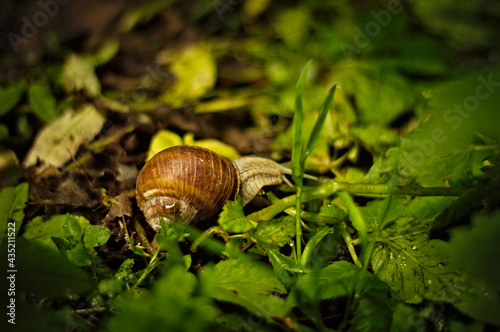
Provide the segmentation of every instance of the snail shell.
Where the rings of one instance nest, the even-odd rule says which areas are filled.
[[[191,145],[180,145],[163,150],[151,158],[141,170],[138,176],[136,188],[137,204],[144,214],[147,221],[156,232],[161,231],[160,221],[162,216],[167,223],[174,222],[188,223],[200,219],[208,218],[220,210],[227,200],[233,200],[237,193],[241,196],[243,205],[247,204],[264,186],[282,183],[283,175],[283,168],[272,160],[256,157],[244,157],[233,161],[205,148]]]

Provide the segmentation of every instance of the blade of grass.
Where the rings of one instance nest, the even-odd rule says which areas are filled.
[[[302,96],[303,89],[308,72],[312,62],[311,59],[306,65],[303,70],[297,83],[295,93],[295,106],[293,127],[292,166],[292,176],[295,182],[296,182],[302,178],[303,172],[301,165],[303,149],[302,142],[302,123],[303,119]]]
[[[301,201],[302,191],[303,175],[302,140],[302,121],[303,117],[302,100],[302,93],[306,78],[311,64],[311,59],[305,66],[297,83],[295,94],[295,109],[293,127],[292,167],[292,176],[297,188],[297,194],[296,207],[297,211],[301,211]],[[297,262],[301,262],[301,248],[302,230],[301,226],[300,213],[296,213],[296,245],[294,246],[295,250],[295,258]]]
[[[306,146],[304,154],[302,156],[302,162],[305,163],[305,161],[312,153],[314,149],[316,143],[319,138],[322,128],[330,107],[337,85],[333,85],[330,89],[323,103],[322,108],[314,126]]]

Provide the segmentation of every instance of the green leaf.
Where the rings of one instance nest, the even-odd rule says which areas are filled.
[[[247,96],[230,95],[228,96],[223,96],[198,103],[195,107],[195,113],[209,113],[240,109],[251,104],[251,98]],[[238,79],[242,79],[239,76]]]
[[[500,323],[497,313],[500,312],[500,301],[497,295],[487,291],[482,285],[475,282],[467,275],[455,269],[449,265],[448,244],[439,240],[428,240],[429,226],[433,218],[417,219],[402,216],[379,233],[371,261],[374,273],[382,280],[387,283],[398,298],[407,303],[419,303],[424,299],[447,302],[452,304],[459,310],[475,318],[496,324]]]
[[[28,91],[28,95],[30,104],[34,111],[37,116],[46,123],[49,123],[53,121],[58,117],[59,113],[56,104],[56,100],[48,84],[41,82],[36,82],[31,84]]]
[[[398,332],[402,331],[411,332],[415,332],[424,330],[427,323],[422,316],[421,318],[416,308],[412,306],[399,302],[394,306],[393,313],[393,317],[390,332]]]
[[[19,103],[26,88],[24,82],[13,82],[8,86],[4,88],[0,88],[0,116],[2,116],[10,111],[14,107]]]
[[[232,146],[215,139],[204,139],[202,140],[197,140],[192,143],[195,145],[200,146],[206,148],[215,152],[221,155],[233,160],[241,157],[237,150]],[[185,144],[190,144],[189,142],[185,142]],[[185,139],[186,141],[186,136]]]
[[[277,17],[273,21],[273,26],[279,36],[284,39],[286,43],[292,46],[299,47],[302,40],[306,34],[308,29],[310,26],[311,15],[307,6],[296,6],[289,8],[285,8],[279,11]]]
[[[185,226],[178,223],[166,223],[162,218],[161,223],[162,229],[160,233],[157,234],[156,239],[160,245],[164,241],[174,241],[175,243],[179,242],[183,242],[190,234],[186,230]]]
[[[36,165],[41,162],[37,169],[39,173],[48,166],[61,167],[75,155],[80,145],[90,142],[100,131],[105,121],[105,117],[97,111],[93,105],[88,104],[83,106],[81,110],[77,111],[67,111],[55,121],[43,128],[38,134],[33,144],[24,161],[24,166],[28,167]]]
[[[283,316],[286,312],[283,299],[275,294],[277,292],[282,294],[286,292],[283,286],[273,273],[271,269],[259,262],[248,259],[242,256],[237,259],[231,259],[220,262],[214,266],[208,266],[203,269],[200,275],[200,285],[203,289],[204,293],[219,301],[229,302],[240,305],[250,311],[269,319],[271,315]]]
[[[75,265],[84,267],[86,266],[90,266],[92,263],[91,257],[87,252],[85,247],[82,242],[73,247],[67,253],[67,255],[70,261],[74,263]]]
[[[57,251],[52,250],[41,244],[33,241],[28,241],[22,238],[16,238],[16,265],[18,272],[16,275],[16,293],[24,292],[33,294],[44,297],[63,296],[69,292],[80,293],[93,289],[95,285],[91,277],[85,272],[70,262]],[[0,236],[0,246],[6,253],[6,238]]]
[[[392,309],[389,304],[387,292],[381,291],[368,293],[360,300],[354,316],[352,322],[353,327],[352,331],[364,331],[368,332],[375,331],[388,331],[391,326],[392,316],[393,314]]]
[[[336,78],[341,84],[341,89],[337,92],[344,95],[341,99],[345,98],[348,96],[353,96],[360,114],[358,120],[363,124],[368,124],[387,125],[405,112],[413,107],[414,97],[414,91],[403,76],[393,71],[381,69],[379,64],[366,62],[347,66],[342,66],[336,74]]]
[[[100,281],[98,285],[99,293],[106,296],[110,297],[114,297],[116,295],[121,293],[122,292],[124,283],[120,280],[116,279],[106,279],[101,281]]]
[[[351,296],[357,289],[360,295],[366,294],[375,291],[382,291],[388,289],[385,284],[372,274],[353,264],[343,261],[337,261],[320,270],[313,270],[306,274],[299,277],[295,288],[287,298],[287,305],[292,306],[305,302],[311,302],[345,296]]]
[[[483,282],[494,292],[500,291],[500,262],[498,259],[498,253],[500,249],[499,241],[500,237],[500,211],[490,215],[483,213],[474,216],[472,222],[472,228],[459,227],[452,229],[449,251],[451,259],[451,264],[458,269],[467,271],[471,275]]]
[[[450,1],[437,2],[429,0],[425,0],[417,3],[412,3],[412,9],[417,17],[428,26],[428,28],[443,36],[450,41],[453,46],[460,47],[468,47],[472,48],[482,46],[486,46],[488,42],[488,30],[483,27],[477,16],[480,11],[481,5],[481,1],[465,1],[458,4]]]
[[[115,332],[130,330],[130,326],[139,326],[145,331],[153,331],[159,329],[171,331],[198,331],[221,330],[212,322],[219,313],[217,308],[208,297],[195,294],[196,282],[196,277],[188,272],[184,271],[184,267],[176,265],[162,273],[151,291],[142,295],[127,292],[119,296],[113,301],[112,306],[119,309],[119,313],[111,317],[106,324],[106,331]]]
[[[62,252],[68,251],[75,246],[75,245],[71,243],[66,239],[68,238],[55,237],[57,236],[51,236],[52,240],[58,249]]]
[[[148,160],[160,151],[173,146],[185,144],[204,147],[230,159],[236,159],[241,157],[235,148],[216,139],[205,139],[196,141],[191,137],[192,135],[187,134],[182,138],[174,132],[166,130],[158,130],[153,136],[150,143],[146,160]]]
[[[268,257],[269,260],[273,267],[275,276],[286,286],[294,285],[294,281],[295,281],[289,272],[298,272],[303,273],[305,269],[301,266],[292,258],[288,256],[283,255],[278,249],[269,245],[265,243],[262,243],[256,240],[256,244],[263,248]]]
[[[69,242],[74,245],[75,244],[79,244],[81,241],[83,233],[83,231],[78,219],[74,216],[69,214],[66,214],[66,218],[62,226],[63,232],[64,235]]]
[[[27,222],[24,234],[23,235],[24,238],[35,241],[46,246],[58,250],[52,239],[52,237],[58,237],[63,238],[65,237],[65,233],[63,229],[63,226],[67,219],[67,215],[54,215],[48,220],[44,221],[41,216],[35,218]],[[89,226],[90,226],[90,222],[85,218],[81,216],[78,216],[77,219],[82,229],[84,229]]]
[[[101,86],[98,78],[95,72],[94,64],[92,59],[87,59],[78,55],[72,54],[65,61],[60,79],[63,86],[68,93],[74,92],[83,91],[92,97],[98,97],[101,93]]]
[[[111,230],[105,227],[96,225],[91,226],[86,228],[84,232],[83,239],[85,248],[91,248],[99,246],[105,244],[111,235]]]
[[[435,144],[432,140],[432,132],[417,130],[401,140],[401,148],[395,148],[387,150],[384,156],[377,158],[370,170],[365,177],[366,181],[374,183],[384,183],[388,181],[393,169],[393,164],[398,164],[398,173],[403,176],[407,184],[415,183],[419,185],[428,187],[437,186],[470,187],[472,178],[472,169],[471,164],[473,149],[472,144],[463,144],[463,142],[458,142],[452,146],[447,146],[443,144]]]
[[[85,326],[81,324],[82,323],[75,319],[70,308],[69,307],[61,308],[61,310],[47,310],[41,306],[36,306],[22,298],[16,298],[16,318],[21,317],[29,317],[29,319],[15,319],[15,330],[20,330],[27,331],[32,330],[35,328],[40,331],[54,331],[56,330],[63,331],[69,327],[71,328],[84,330]],[[4,330],[9,331],[9,328]]]
[[[364,146],[369,148],[375,152],[382,154],[386,152],[388,148],[397,146],[400,142],[400,138],[396,130],[375,124],[368,124],[366,125],[349,128],[349,132],[363,143]]]
[[[268,221],[260,222],[257,227],[252,233],[252,237],[262,243],[268,244],[277,247],[281,247],[291,242],[292,238],[295,234],[295,221],[293,216],[282,216],[284,217],[273,219]]]
[[[182,105],[187,100],[193,100],[202,96],[213,88],[215,84],[217,75],[216,62],[209,45],[201,44],[194,44],[182,50],[177,54],[170,66],[171,71],[175,77],[175,84],[172,89],[167,90],[160,98],[161,101],[176,106]]]
[[[15,234],[17,234],[22,224],[24,217],[24,209],[28,200],[29,186],[27,182],[23,182],[15,187],[5,187],[0,192],[0,234],[4,234],[7,230],[10,234],[12,229],[8,227],[8,223],[13,222],[14,224]]]
[[[106,43],[94,54],[85,56],[85,59],[89,61],[96,66],[99,66],[108,63],[117,54],[120,49],[120,45],[118,40],[111,40]]]
[[[134,264],[134,260],[131,258],[127,258],[127,259],[123,261],[119,268],[114,277],[118,280],[124,280],[128,282],[129,283],[135,283],[136,279],[137,279],[134,272],[132,268]]]
[[[344,210],[339,207],[339,205],[331,201],[325,201],[323,205],[321,206],[319,215],[323,215],[329,217],[333,219],[344,220],[347,215],[347,214]]]
[[[241,202],[241,198],[238,194],[234,201],[227,201],[223,208],[218,220],[219,225],[221,226],[223,230],[229,233],[243,233],[257,227],[258,223],[246,218],[243,211],[243,207]]]
[[[457,186],[470,186],[472,175],[471,161],[473,150],[473,146],[464,142],[457,142],[451,147],[444,144],[438,144],[432,140],[432,132],[418,130],[401,140],[401,146],[403,150],[403,157],[400,161],[400,173],[407,177],[414,178],[416,183],[422,186],[442,186],[446,185]]]
[[[167,130],[158,130],[153,136],[150,143],[146,160],[148,160],[161,151],[167,148],[174,146],[183,144],[182,138],[177,134],[171,131]]]

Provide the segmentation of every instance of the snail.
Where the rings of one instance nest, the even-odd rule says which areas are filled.
[[[269,159],[251,156],[243,157],[233,161],[205,148],[192,145],[180,145],[165,149],[153,156],[140,171],[137,179],[136,190],[137,204],[144,214],[147,221],[156,232],[161,232],[160,220],[163,217],[167,223],[175,222],[188,223],[208,218],[221,210],[226,201],[234,199],[236,194],[240,194],[243,206],[253,199],[264,186],[281,184],[284,179],[284,174],[290,174],[290,170]]]

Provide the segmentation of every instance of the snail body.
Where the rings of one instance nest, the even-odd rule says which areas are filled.
[[[283,168],[277,163],[269,159],[256,157],[243,157],[233,161],[205,148],[191,145],[180,145],[163,150],[151,158],[139,172],[136,188],[137,205],[144,213],[146,220],[155,231],[161,231],[160,221],[162,216],[167,223],[174,222],[187,223],[208,218],[221,210],[226,201],[234,199],[237,193],[241,196],[243,205],[251,201],[264,186],[280,184],[283,180]]]

